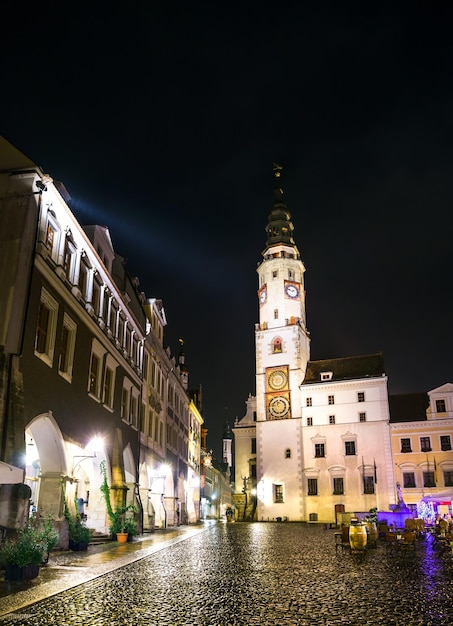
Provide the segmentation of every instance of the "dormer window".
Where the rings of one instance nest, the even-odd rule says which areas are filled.
[[[332,380],[333,374],[333,372],[321,372],[321,381],[328,381]]]

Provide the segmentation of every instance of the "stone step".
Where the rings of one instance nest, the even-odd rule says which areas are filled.
[[[111,538],[110,534],[93,533],[90,543],[90,545],[96,545],[110,542]]]

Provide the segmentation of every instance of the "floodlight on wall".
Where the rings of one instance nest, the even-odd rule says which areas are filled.
[[[97,453],[102,447],[102,440],[98,437],[94,437],[85,448],[86,452],[91,452],[91,454],[75,455],[73,457],[73,462],[72,475],[74,475],[75,469],[85,460],[91,458],[97,458]],[[74,464],[74,460],[77,458],[81,459]]]

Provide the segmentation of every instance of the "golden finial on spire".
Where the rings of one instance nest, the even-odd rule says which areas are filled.
[[[273,168],[274,176],[277,178],[279,178],[284,167],[274,162],[273,164]]]

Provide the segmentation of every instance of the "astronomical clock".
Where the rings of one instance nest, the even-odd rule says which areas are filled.
[[[289,386],[288,373],[288,366],[281,366],[266,369],[266,380],[267,384],[266,395],[266,415],[268,420],[285,419],[291,417],[291,410]]]

